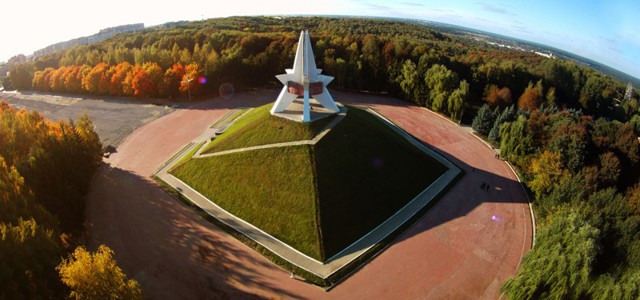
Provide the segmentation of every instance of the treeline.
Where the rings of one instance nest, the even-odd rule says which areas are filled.
[[[39,58],[35,61],[14,67],[6,81],[10,85],[20,89],[38,88],[59,91],[50,81],[47,87],[45,74],[42,80],[36,80],[34,73],[52,68],[48,73],[65,68],[78,66],[86,72],[105,63],[114,68],[125,62],[151,73],[165,73],[176,64],[184,66],[197,64],[203,94],[215,95],[222,83],[229,82],[238,88],[277,83],[273,76],[292,66],[299,31],[305,28],[310,29],[318,67],[336,78],[332,84],[334,88],[381,93],[399,96],[446,114],[455,119],[462,118],[469,123],[482,103],[504,106],[515,104],[524,96],[523,105],[532,108],[541,104],[580,109],[589,114],[613,118],[624,122],[638,113],[637,93],[625,98],[622,84],[591,69],[568,61],[549,59],[531,53],[500,48],[462,36],[447,34],[419,25],[392,21],[346,18],[299,18],[233,17],[196,22],[170,29],[149,29],[139,32],[120,35],[96,45],[80,46]],[[159,88],[152,96],[166,97],[175,95]],[[100,89],[76,88],[72,92],[99,93]],[[164,74],[149,76],[157,79],[156,87],[164,84]],[[152,70],[149,64],[158,65],[160,72]]]
[[[107,63],[102,62],[92,67],[88,65],[76,66],[66,66],[55,69],[49,68],[35,72],[32,81],[32,86],[34,90],[51,92],[86,93],[97,95],[151,97],[175,97],[181,94],[190,94],[197,96],[203,92],[202,84],[201,68],[196,64],[183,65],[178,63],[165,70],[155,63],[148,62],[141,65],[132,65],[127,62],[122,62],[112,67]]]
[[[501,156],[510,161],[521,171],[523,180],[533,193],[533,201],[538,224],[537,244],[525,258],[517,276],[506,283],[502,290],[513,299],[551,298],[556,299],[639,299],[640,292],[640,143],[631,125],[585,115],[575,110],[559,110],[555,108],[517,109],[513,106],[502,110],[484,105],[473,123],[474,129],[500,148]]]
[[[46,120],[36,112],[12,109],[7,103],[0,101],[0,288],[0,299],[63,298],[69,293],[58,274],[58,270],[65,270],[66,266],[57,267],[66,253],[72,250],[79,238],[84,220],[85,198],[91,178],[101,161],[101,145],[90,120],[85,116],[74,122],[53,122]],[[70,266],[75,264],[75,259],[69,259]]]

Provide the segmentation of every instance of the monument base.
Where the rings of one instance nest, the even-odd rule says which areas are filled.
[[[303,122],[303,114],[302,114],[304,105],[303,98],[296,99],[287,107],[282,112],[272,113],[272,115],[298,122]],[[310,114],[311,122],[325,118],[337,113],[323,107],[317,100],[312,98],[308,100],[311,108]],[[340,105],[341,111],[344,109]]]

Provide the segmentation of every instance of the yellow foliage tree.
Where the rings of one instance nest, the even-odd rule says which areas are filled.
[[[556,152],[545,150],[540,156],[532,161],[531,168],[531,172],[533,179],[529,182],[529,186],[536,195],[538,197],[551,191],[554,186],[562,183],[567,178],[569,178],[569,172],[563,168],[560,154]]]
[[[71,297],[77,299],[142,299],[141,291],[137,282],[131,279],[127,280],[126,276],[117,264],[113,256],[113,250],[102,244],[94,254],[90,253],[82,247],[78,247],[71,255],[68,259],[63,260],[57,268],[61,277],[63,283],[67,285],[71,290]]]

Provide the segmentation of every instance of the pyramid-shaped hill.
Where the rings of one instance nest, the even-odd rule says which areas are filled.
[[[358,240],[390,217],[424,190],[447,170],[445,166],[420,150],[371,113],[350,106],[345,117],[335,116],[310,123],[300,123],[269,115],[268,108],[260,107],[245,114],[222,135],[204,148],[201,154],[185,161],[171,170],[172,174],[222,208],[303,253],[319,261],[325,261]],[[255,146],[298,141],[308,141],[255,149]],[[229,151],[227,150],[254,147],[248,151]],[[324,134],[319,140],[317,134]]]

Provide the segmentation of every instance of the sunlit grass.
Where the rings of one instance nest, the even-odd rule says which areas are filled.
[[[171,173],[224,209],[306,254],[317,259],[322,259],[316,219],[316,205],[313,172],[311,164],[309,146],[297,146],[295,147],[273,148],[206,158],[193,159],[176,168]]]
[[[204,149],[203,153],[210,153],[228,150],[248,147],[268,144],[307,140],[311,139],[331,121],[334,117],[330,117],[310,123],[301,123],[270,115],[271,103],[254,109],[243,116],[227,129],[225,133],[219,136]]]

